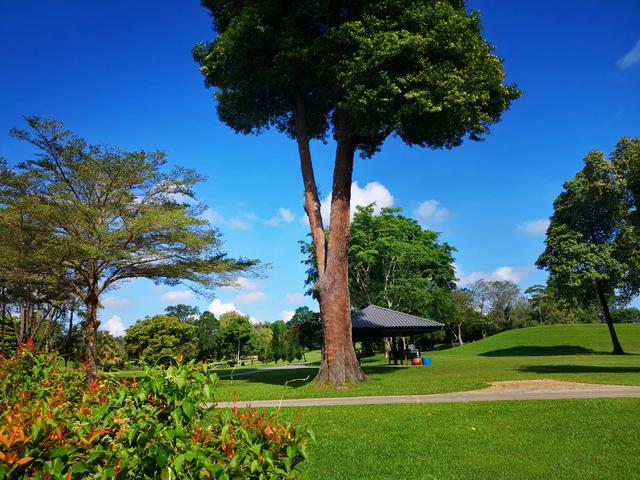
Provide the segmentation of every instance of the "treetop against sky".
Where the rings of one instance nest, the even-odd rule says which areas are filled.
[[[188,289],[156,286],[144,280],[127,283],[107,296],[101,314],[103,326],[117,333],[143,316],[161,311],[167,304],[192,303],[219,313],[234,308],[259,320],[286,319],[299,304],[316,305],[302,295],[305,277],[297,242],[309,231],[302,207],[302,187],[295,144],[273,131],[258,137],[238,136],[215,118],[214,105],[190,52],[193,44],[211,39],[211,21],[198,2],[127,2],[120,0],[90,6],[78,0],[52,5],[35,1],[15,2],[0,0],[0,64],[4,73],[0,78],[0,133],[23,124],[22,115],[54,116],[90,142],[116,145],[125,149],[166,150],[169,163],[191,167],[208,177],[197,193],[211,207],[204,215],[222,230],[229,255],[258,258],[273,265],[266,280],[241,279],[235,287],[220,288],[214,301],[195,298]],[[591,148],[609,152],[620,137],[640,135],[640,4],[635,0],[617,0],[604,5],[596,0],[581,2],[578,10],[573,2],[497,2],[474,0],[468,6],[480,10],[485,37],[499,48],[496,53],[503,58],[509,82],[515,82],[525,92],[483,143],[468,142],[452,151],[414,150],[391,138],[373,160],[356,160],[352,205],[376,202],[379,207],[396,206],[425,226],[442,232],[442,240],[456,247],[457,274],[464,284],[482,278],[517,281],[523,288],[544,281],[545,274],[535,269],[534,261],[543,249],[544,234],[554,198],[581,167],[584,156]],[[329,198],[334,145],[311,143],[322,200]],[[4,134],[0,138],[0,155],[13,164],[32,157],[34,150]]]

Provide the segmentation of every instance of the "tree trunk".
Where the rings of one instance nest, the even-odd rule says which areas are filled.
[[[73,320],[75,307],[72,305],[70,309],[69,316],[69,322],[67,334],[64,343],[64,352],[63,359],[64,357],[65,367],[66,367],[68,362],[71,355],[71,341],[73,324]]]
[[[0,322],[1,320],[0,329],[0,355],[5,356],[5,336],[6,314],[6,300],[5,295],[6,291],[5,286],[1,287],[2,306],[2,310],[0,314],[1,315]]]
[[[608,304],[608,301],[605,294],[604,289],[601,285],[597,286],[598,295],[602,308],[605,319],[608,327],[612,342],[614,354],[624,354],[621,344],[620,344],[614,327],[613,320],[611,316]]]
[[[304,208],[308,216],[316,258],[317,267],[319,276],[323,275],[326,263],[326,245],[325,236],[321,212],[321,204],[318,195],[310,149],[306,118],[306,112],[302,98],[299,95],[296,100],[296,113],[295,117],[296,127],[296,137],[305,192],[305,197]]]
[[[337,111],[336,116],[336,134],[337,146],[333,180],[330,225],[325,269],[314,289],[318,297],[323,324],[324,340],[324,349],[320,368],[315,383],[337,385],[362,381],[366,378],[358,363],[352,341],[350,300],[348,280],[348,252],[350,236],[350,205],[353,159],[355,150],[351,133],[345,112]]]
[[[29,338],[33,336],[32,328],[33,318],[33,304],[24,302],[19,304],[19,327],[17,333],[17,345],[20,346],[29,340]]]
[[[458,329],[458,342],[460,346],[462,346],[464,342],[463,341],[462,334],[461,325],[459,322],[458,326],[457,331]]]
[[[85,334],[86,351],[85,364],[86,372],[89,382],[97,377],[97,331],[99,324],[97,317],[98,303],[99,299],[95,292],[90,292],[87,296],[85,302],[86,309]]]

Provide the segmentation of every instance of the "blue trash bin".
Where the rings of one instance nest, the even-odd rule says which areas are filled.
[[[422,365],[425,366],[431,366],[432,364],[432,359],[429,357],[422,357]]]

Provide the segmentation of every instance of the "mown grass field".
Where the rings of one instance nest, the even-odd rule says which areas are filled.
[[[628,355],[610,355],[610,340],[606,325],[600,324],[572,324],[541,326],[508,331],[464,346],[428,354],[433,358],[433,367],[389,367],[381,355],[363,360],[363,368],[370,381],[344,388],[318,388],[312,383],[317,367],[302,369],[265,372],[233,379],[221,379],[218,390],[218,400],[248,400],[337,396],[388,395],[449,392],[484,388],[490,381],[537,379],[545,378],[588,383],[640,385],[640,325],[624,324],[616,326],[620,340]]]
[[[598,399],[591,400],[516,401],[457,404],[352,406],[336,407],[309,407],[292,410],[281,409],[281,415],[292,417],[299,413],[303,422],[311,424],[317,440],[309,450],[310,459],[302,466],[307,478],[315,480],[347,480],[506,479],[539,480],[560,479],[640,479],[640,399]]]

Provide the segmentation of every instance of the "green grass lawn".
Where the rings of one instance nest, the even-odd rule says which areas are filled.
[[[315,387],[312,382],[317,368],[259,373],[231,380],[221,379],[218,390],[218,400],[246,400],[335,396],[390,395],[460,391],[483,388],[491,381],[551,378],[576,382],[640,385],[640,325],[625,324],[616,326],[620,340],[629,355],[619,356],[609,354],[611,347],[607,327],[601,324],[572,324],[541,326],[509,331],[457,348],[429,353],[433,360],[433,367],[388,367],[381,355],[363,360],[363,368],[370,381],[340,389]]]
[[[220,375],[225,375],[253,370],[287,366],[293,364],[306,363],[310,363],[314,365],[319,365],[321,355],[320,350],[314,350],[305,352],[306,360],[301,360],[290,363],[281,361],[277,363],[272,361],[264,363],[255,360],[253,366],[250,361],[245,359],[244,361],[245,365],[234,368],[232,367],[222,366],[216,369],[216,372]],[[136,376],[140,376],[144,375],[144,371],[141,369],[129,369],[125,370],[118,370],[107,372],[102,372],[103,374],[118,378],[130,378]]]
[[[298,409],[303,421],[312,425],[317,441],[310,449],[310,458],[303,466],[308,479],[346,480],[417,479],[620,479],[640,478],[640,399],[598,399],[583,400],[495,402],[460,404],[348,406],[340,407],[310,407]],[[280,414],[290,418],[297,413],[284,409]]]

